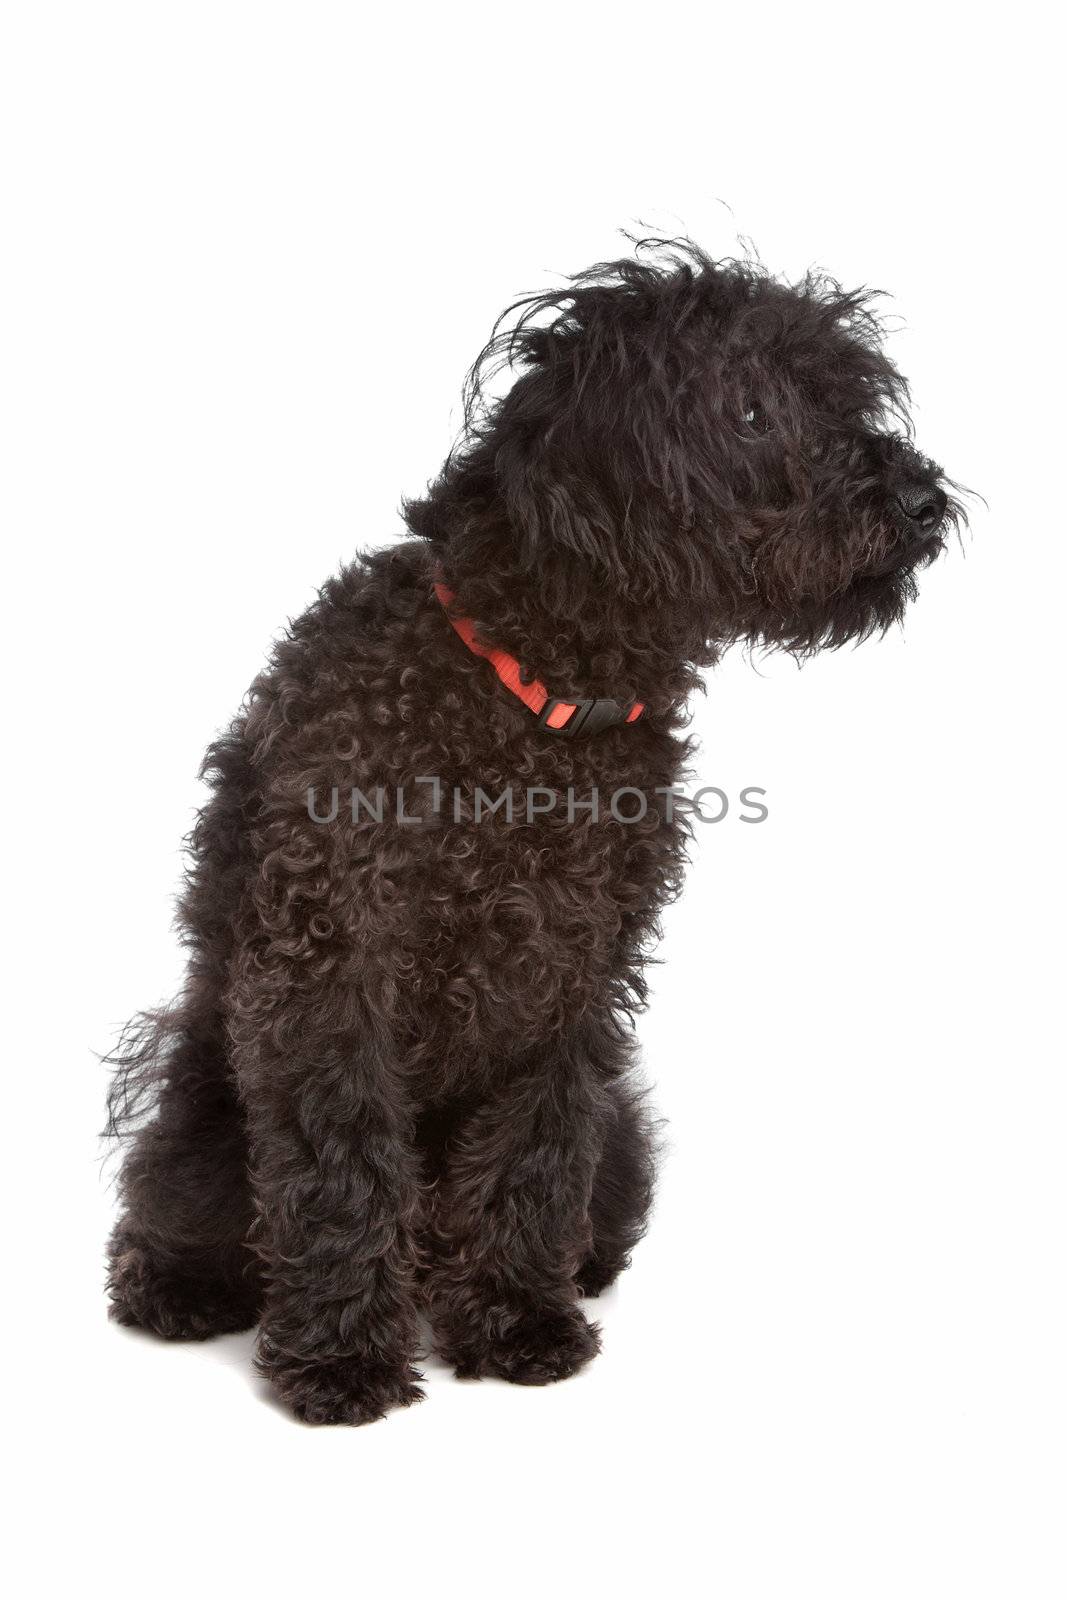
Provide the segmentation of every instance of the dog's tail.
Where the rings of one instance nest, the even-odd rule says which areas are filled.
[[[113,1050],[102,1058],[104,1065],[111,1069],[112,1075],[107,1094],[107,1119],[102,1137],[113,1142],[131,1138],[151,1117],[158,1103],[161,1089],[167,1078],[169,1065],[184,1030],[179,1006],[166,1006],[155,1011],[138,1013],[125,1025]]]

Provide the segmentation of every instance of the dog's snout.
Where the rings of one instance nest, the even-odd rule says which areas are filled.
[[[908,485],[897,494],[898,503],[906,518],[924,533],[928,534],[934,532],[941,522],[947,506],[947,496],[939,488],[926,485]]]

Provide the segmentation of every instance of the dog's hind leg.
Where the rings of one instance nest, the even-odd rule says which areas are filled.
[[[129,1139],[119,1183],[123,1211],[110,1242],[108,1287],[115,1319],[172,1338],[198,1339],[252,1325],[257,1319],[260,1295],[258,1265],[246,1242],[252,1218],[245,1125],[226,1051],[222,997],[234,940],[233,927],[245,874],[245,838],[255,792],[240,721],[209,750],[203,770],[213,792],[192,833],[190,871],[179,917],[192,959],[183,997],[172,1009],[141,1020],[128,1029],[113,1060],[116,1070],[109,1098],[109,1133]]]
[[[583,1295],[594,1298],[607,1288],[630,1263],[630,1254],[645,1232],[653,1195],[655,1175],[655,1130],[645,1102],[644,1093],[622,1078],[608,1085],[611,1108],[605,1131],[603,1151],[595,1176],[589,1210],[592,1227],[592,1249],[577,1272],[577,1284]]]
[[[258,1318],[260,1295],[258,1264],[246,1242],[253,1217],[244,1123],[218,1034],[184,1026],[162,1045],[155,1039],[147,1049],[168,1051],[154,1120],[137,1131],[119,1177],[123,1211],[110,1242],[108,1287],[114,1319],[174,1339],[199,1339],[252,1326]]]

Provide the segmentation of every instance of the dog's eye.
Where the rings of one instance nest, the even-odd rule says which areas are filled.
[[[769,431],[769,421],[762,405],[757,401],[749,401],[743,412],[743,420],[750,432],[762,435]]]

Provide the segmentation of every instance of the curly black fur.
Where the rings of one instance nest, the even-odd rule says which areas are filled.
[[[652,1195],[653,1127],[632,1070],[630,1020],[646,998],[642,970],[662,907],[680,886],[687,827],[654,793],[677,782],[685,761],[684,704],[700,673],[737,639],[803,653],[864,638],[898,620],[961,508],[910,441],[906,385],[884,354],[871,296],[814,276],[788,287],[750,263],[713,262],[689,243],[639,241],[635,256],[590,269],[559,290],[520,301],[499,325],[468,380],[465,437],[425,496],[404,506],[415,541],[356,560],[294,625],[204,766],[212,794],[195,827],[181,922],[191,958],[186,989],[172,1009],[131,1026],[116,1055],[111,1132],[130,1132],[109,1276],[114,1316],[171,1338],[198,1338],[260,1322],[259,1366],[302,1418],[359,1423],[418,1398],[416,1314],[426,1308],[439,1349],[461,1374],[540,1384],[575,1372],[599,1345],[577,1302],[612,1283],[643,1231]],[[531,821],[424,815],[421,823],[311,819],[307,792],[415,788],[426,774],[463,791],[641,789],[651,801],[635,824],[558,809]],[[484,639],[506,647],[556,695],[643,700],[642,720],[573,741],[548,733],[457,638],[431,588],[439,571]],[[516,375],[500,399],[488,392],[502,365]]]

